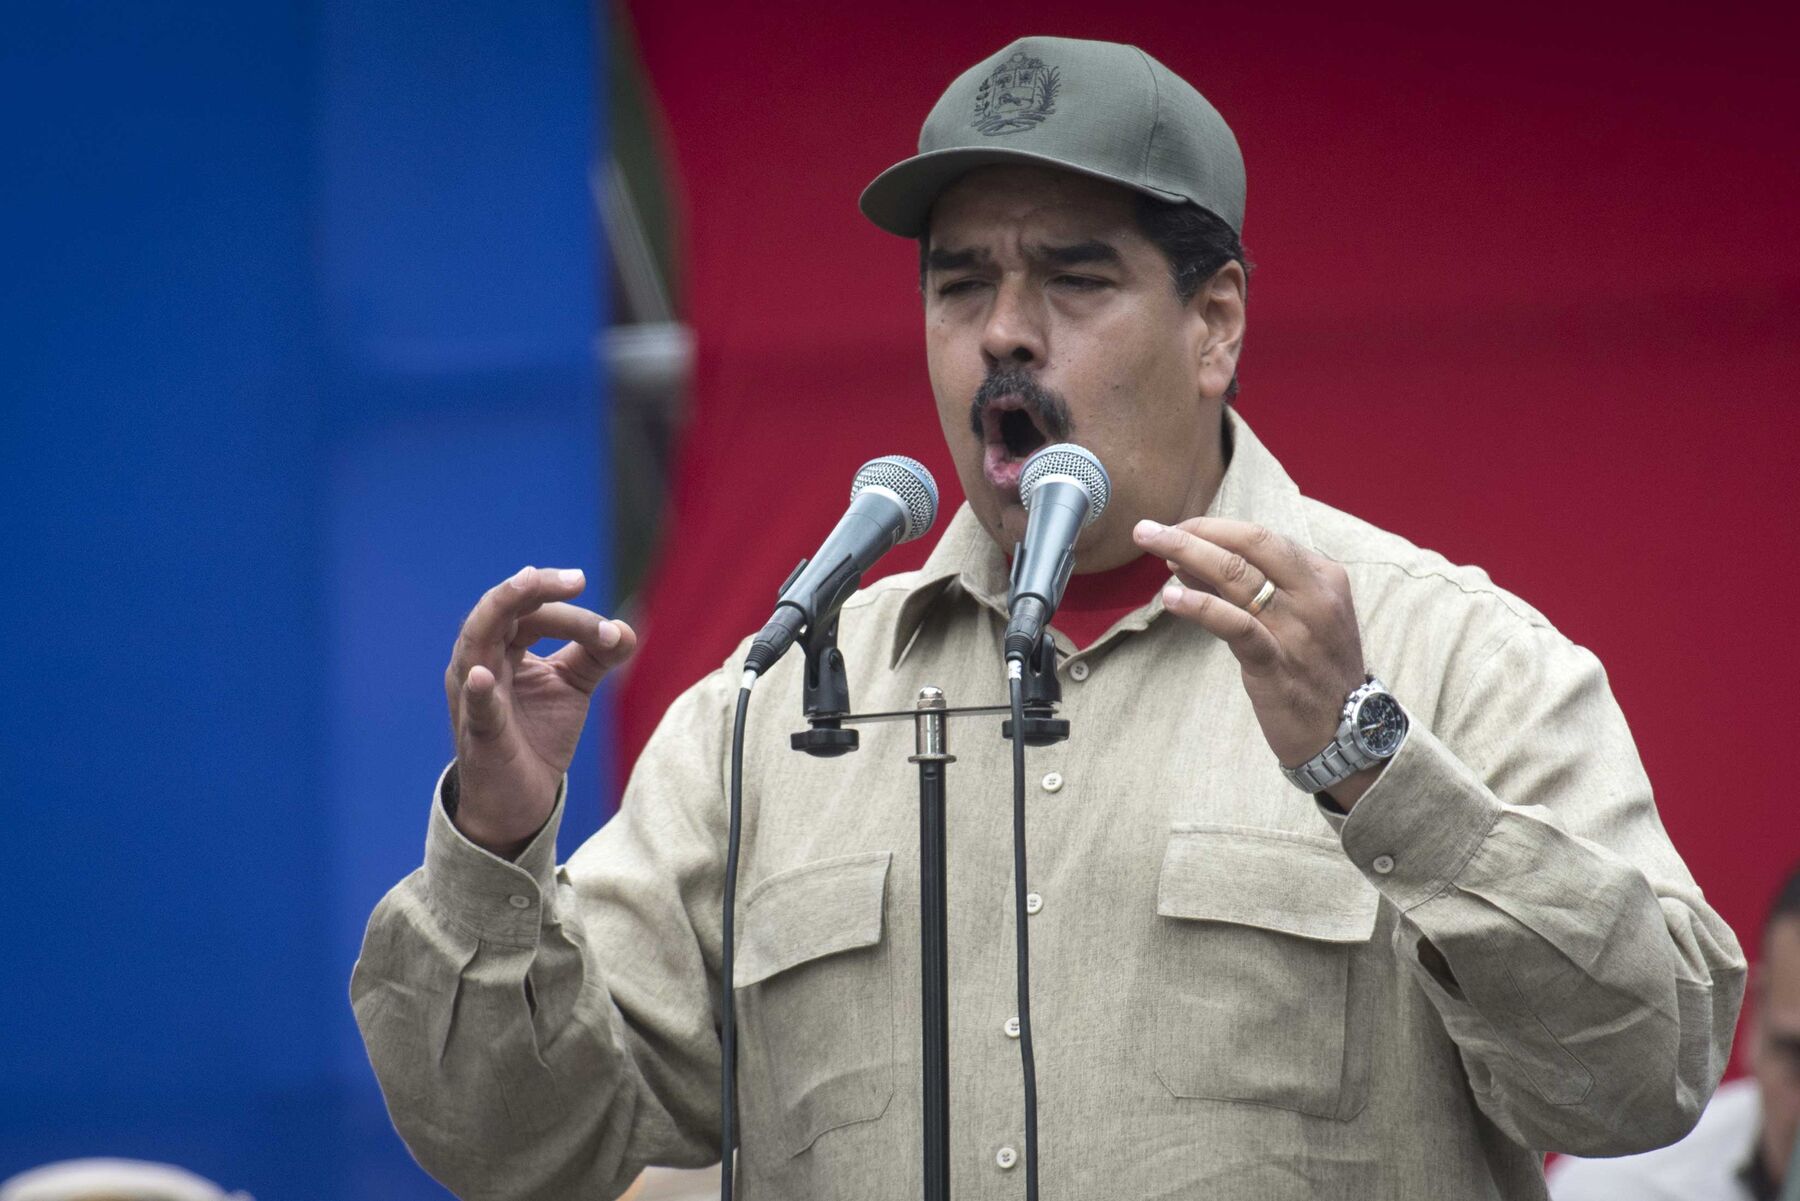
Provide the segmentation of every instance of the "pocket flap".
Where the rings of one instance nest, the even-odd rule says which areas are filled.
[[[1333,838],[1242,826],[1181,823],[1172,827],[1159,879],[1157,912],[1164,917],[1238,923],[1328,942],[1362,942],[1373,936],[1380,896]]]
[[[804,962],[835,953],[878,944],[881,939],[886,878],[891,858],[889,850],[826,858],[777,873],[759,882],[745,898],[734,969],[734,988],[745,988]]]

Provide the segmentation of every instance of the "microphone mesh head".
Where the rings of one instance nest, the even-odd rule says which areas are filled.
[[[873,485],[883,487],[898,496],[906,507],[908,516],[907,529],[901,541],[909,541],[926,533],[935,523],[938,505],[938,488],[930,472],[920,462],[905,456],[893,455],[879,458],[864,464],[856,473],[850,494],[853,501],[865,488]]]
[[[1029,457],[1022,470],[1020,480],[1021,501],[1028,512],[1031,508],[1032,496],[1039,484],[1052,476],[1070,480],[1082,487],[1089,497],[1089,508],[1083,525],[1090,524],[1102,514],[1110,498],[1110,480],[1097,458],[1089,451],[1075,444],[1061,443],[1043,447]]]

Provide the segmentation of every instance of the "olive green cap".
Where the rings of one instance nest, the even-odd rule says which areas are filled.
[[[1245,196],[1245,169],[1236,139],[1219,113],[1197,90],[1136,46],[1052,37],[1029,37],[1014,42],[957,77],[934,106],[921,129],[918,154],[885,170],[861,193],[860,208],[880,228],[905,237],[921,236],[938,193],[967,171],[992,164],[1031,164],[1067,170],[1111,181],[1168,202],[1190,202],[1203,207],[1241,233]]]

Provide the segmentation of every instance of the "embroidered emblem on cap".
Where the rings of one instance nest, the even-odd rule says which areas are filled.
[[[1059,86],[1059,70],[1047,66],[1042,60],[1018,51],[997,67],[980,86],[975,101],[975,118],[970,124],[989,137],[1031,129],[1055,111],[1054,102]]]

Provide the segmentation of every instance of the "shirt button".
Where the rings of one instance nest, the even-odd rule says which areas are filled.
[[[1007,1019],[1004,1028],[1007,1037],[1016,1039],[1020,1037],[1020,1024],[1019,1020],[1016,1016]]]
[[[1003,1170],[1009,1170],[1015,1166],[1018,1161],[1018,1153],[1014,1148],[1007,1146],[999,1149],[995,1156],[995,1161],[998,1167]]]
[[[1384,875],[1391,873],[1395,867],[1395,860],[1391,855],[1383,854],[1375,857],[1372,862],[1373,869],[1376,873]]]
[[[514,908],[523,910],[530,907],[531,903],[530,899],[523,895],[513,895],[508,898],[508,903]]]
[[[1084,660],[1079,660],[1069,665],[1069,676],[1078,683],[1084,681],[1090,676],[1090,669],[1088,663]]]
[[[1045,792],[1054,793],[1063,788],[1064,778],[1060,773],[1052,771],[1046,774],[1042,780],[1042,786]]]
[[[1041,895],[1034,892],[1027,894],[1026,900],[1026,912],[1029,914],[1037,914],[1043,907],[1043,899]]]

